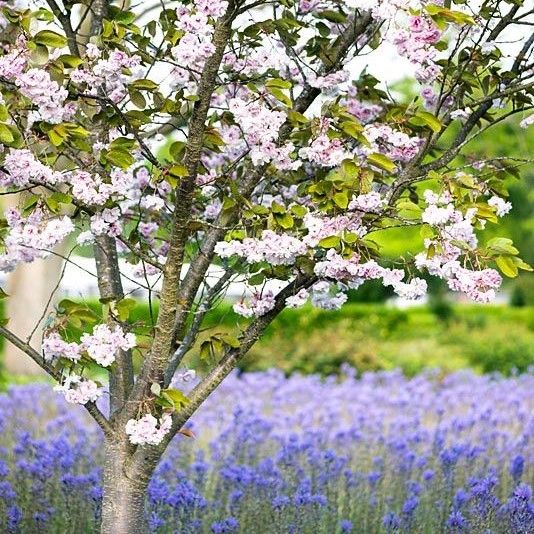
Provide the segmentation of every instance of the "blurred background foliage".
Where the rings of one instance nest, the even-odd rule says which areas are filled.
[[[303,308],[285,310],[268,329],[264,336],[240,364],[240,369],[248,371],[264,370],[275,366],[287,373],[315,373],[326,375],[338,373],[343,364],[354,366],[359,372],[400,368],[410,377],[426,368],[439,368],[445,373],[458,369],[471,368],[481,373],[498,372],[508,375],[525,372],[534,365],[534,307],[525,307],[455,304],[436,299],[431,301],[429,305],[400,309],[381,303],[348,303],[340,311],[328,311],[307,306]],[[197,344],[185,359],[184,365],[205,373],[212,362],[200,358],[200,344],[214,335],[237,335],[236,317],[229,303],[223,303],[206,317],[207,326]],[[148,306],[140,301],[129,315],[133,322],[150,321]],[[96,300],[85,303],[98,315],[101,311],[101,305]],[[70,339],[77,339],[82,333],[71,326],[68,333]],[[245,327],[246,321],[241,319],[238,326]],[[137,353],[138,363],[142,353]]]

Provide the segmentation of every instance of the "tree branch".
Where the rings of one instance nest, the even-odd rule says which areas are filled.
[[[302,275],[291,282],[277,294],[273,309],[262,316],[255,319],[248,327],[240,338],[240,347],[229,349],[216,366],[193,390],[188,396],[189,402],[178,412],[173,417],[173,423],[171,431],[166,435],[163,441],[159,446],[151,448],[150,455],[160,456],[171,440],[202,404],[207,398],[230,373],[256,342],[265,330],[286,306],[284,301],[289,297],[295,295],[298,291],[311,287],[317,280],[316,275]],[[134,454],[132,465],[141,465],[147,461],[146,450],[138,448]]]
[[[63,375],[51,365],[30,345],[5,327],[0,325],[0,333],[4,338],[10,342],[16,347],[27,355],[51,377],[55,380],[60,383]],[[109,436],[113,435],[113,429],[109,422],[94,402],[87,402],[84,406],[89,413],[100,427],[105,435]]]
[[[185,355],[190,349],[195,341],[204,318],[206,314],[210,309],[212,304],[226,284],[235,273],[231,270],[227,270],[224,274],[209,290],[205,298],[195,312],[195,315],[192,323],[189,327],[186,335],[174,353],[169,362],[164,377],[164,387],[168,387],[177,368]]]
[[[184,161],[188,174],[179,184],[176,193],[175,207],[169,249],[165,266],[161,292],[160,305],[153,343],[144,363],[131,395],[133,401],[124,417],[129,418],[130,413],[135,413],[136,408],[135,404],[141,400],[149,384],[163,380],[164,371],[170,355],[173,328],[176,314],[178,291],[188,235],[188,223],[193,203],[193,196],[203,144],[203,138],[206,127],[206,121],[212,96],[215,89],[217,76],[231,32],[232,23],[235,16],[233,1],[228,4],[227,12],[217,21],[212,40],[216,51],[207,59],[199,81],[197,93],[198,99],[195,103],[190,121]]]
[[[190,268],[186,274],[180,288],[178,299],[180,303],[180,308],[177,314],[173,332],[173,347],[175,347],[184,327],[188,312],[214,256],[214,249],[217,243],[223,239],[226,232],[225,228],[234,224],[238,219],[241,207],[239,203],[231,216],[221,215],[217,221],[216,226],[207,232],[197,255],[191,263]],[[371,13],[363,12],[360,17],[355,18],[338,38],[334,48],[334,57],[329,65],[323,65],[319,75],[326,75],[339,69],[349,50],[360,36],[373,28]],[[294,103],[293,110],[302,113],[306,111],[320,94],[320,89],[306,85]],[[241,186],[239,194],[248,199],[256,186],[265,175],[269,165],[265,164],[252,171]],[[291,123],[287,120],[279,132],[278,141],[279,145],[288,139],[292,131]]]
[[[121,280],[116,243],[114,239],[106,235],[96,236],[93,248],[95,260],[100,298],[102,302],[108,303],[111,307],[124,297],[124,293]],[[124,404],[134,384],[134,373],[132,355],[131,351],[118,350],[116,358],[116,364],[111,367],[109,373],[110,403],[110,416],[114,415]],[[112,313],[108,313],[107,324],[113,327],[119,324]]]
[[[70,18],[70,12],[64,13],[56,2],[55,0],[46,0],[46,2],[50,8],[50,9],[59,21],[67,38],[69,50],[73,55],[78,56],[79,52],[77,40],[77,34],[74,30]]]

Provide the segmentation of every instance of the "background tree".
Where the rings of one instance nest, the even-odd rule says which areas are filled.
[[[154,7],[141,14],[103,0],[79,3],[47,1],[49,9],[3,9],[4,23],[16,37],[6,44],[0,62],[0,140],[4,146],[0,184],[3,194],[20,194],[20,208],[6,210],[1,226],[3,247],[0,268],[5,271],[50,254],[55,245],[77,232],[76,247],[93,246],[102,310],[98,316],[82,305],[63,300],[48,319],[42,354],[3,325],[0,333],[50,373],[69,402],[83,404],[106,435],[102,532],[145,532],[143,509],[147,482],[168,444],[198,407],[228,374],[285,306],[298,307],[310,299],[315,305],[334,310],[346,301],[346,290],[377,279],[403,297],[418,298],[426,292],[426,281],[413,273],[425,270],[478,301],[489,301],[502,281],[493,264],[509,277],[528,267],[508,238],[481,239],[480,232],[510,210],[504,180],[528,161],[528,155],[455,163],[470,140],[517,113],[525,127],[532,122],[532,35],[517,40],[532,23],[532,12],[515,0],[440,5],[424,1],[299,1],[198,0]],[[211,359],[211,369],[187,398],[176,386],[176,371],[202,329],[206,313],[220,302],[230,280],[246,279],[251,293],[234,307],[242,327],[238,337],[213,333],[201,346],[201,356]],[[411,102],[398,101],[373,75],[351,72],[351,59],[378,51],[389,43],[412,64],[422,92]],[[420,227],[425,245],[417,255],[384,260],[374,237],[392,227]],[[145,325],[129,318],[135,301],[124,295],[119,257],[124,256],[151,306],[151,321]],[[166,134],[174,140],[162,157],[156,148]],[[221,266],[223,274],[213,281],[206,277],[211,264]],[[109,391],[109,413],[95,402]],[[110,381],[106,387],[94,378],[103,375]],[[501,47],[512,31],[515,42]],[[73,326],[80,334],[68,338]]]

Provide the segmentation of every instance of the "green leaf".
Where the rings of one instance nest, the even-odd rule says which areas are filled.
[[[346,191],[342,191],[334,194],[333,199],[334,203],[339,207],[342,209],[346,209],[349,203],[349,199],[348,195]]]
[[[498,223],[498,219],[495,214],[495,210],[486,204],[484,203],[476,203],[477,213],[477,217],[482,218],[494,223]]]
[[[514,263],[519,269],[531,272],[534,271],[533,267],[520,258],[516,257],[511,258]]]
[[[353,180],[357,178],[359,174],[360,168],[353,160],[346,159],[342,161],[339,171],[340,176],[344,179],[350,181],[348,180]]]
[[[2,123],[0,123],[0,142],[5,144],[14,142],[14,137],[12,132],[8,127],[8,126]]]
[[[435,233],[431,226],[424,224],[420,229],[420,236],[424,239],[430,239],[435,237]]]
[[[373,153],[368,156],[367,159],[371,164],[384,170],[391,173],[395,171],[396,167],[395,163],[386,156],[382,154],[378,153]]]
[[[136,144],[136,140],[126,137],[119,137],[115,139],[110,143],[110,148],[113,149],[123,149],[130,150],[134,148]]]
[[[38,20],[46,22],[53,22],[55,18],[53,12],[50,11],[44,8],[39,8],[39,9],[33,12],[32,15],[34,17]]]
[[[180,390],[172,388],[162,390],[161,396],[166,399],[173,404],[175,409],[179,409],[189,403],[189,400]]]
[[[9,296],[0,286],[0,300],[7,298]]]
[[[94,312],[88,308],[83,309],[74,310],[70,317],[74,317],[84,323],[94,324],[98,318]]]
[[[154,383],[151,384],[150,391],[157,397],[159,397],[161,393],[161,387],[159,383],[154,382]]]
[[[208,361],[211,357],[212,353],[212,345],[210,340],[206,340],[201,343],[200,350],[200,359],[204,361]]]
[[[493,252],[502,255],[515,255],[519,254],[519,250],[513,246],[513,242],[511,239],[499,237],[497,237],[488,241],[487,248]]]
[[[47,134],[52,144],[57,147],[61,146],[64,141],[68,135],[64,130],[60,129],[57,124],[57,126],[49,130]]]
[[[518,268],[515,264],[512,257],[511,259],[509,256],[498,256],[495,260],[497,265],[503,274],[508,277],[513,278],[517,276],[518,272]]]
[[[153,91],[157,89],[158,88],[158,84],[153,81],[149,79],[138,79],[131,83],[130,86],[138,90],[142,90]]]
[[[291,122],[299,124],[305,124],[309,122],[309,120],[302,113],[294,111],[288,111],[288,117]]]
[[[285,206],[275,201],[273,201],[271,205],[271,209],[274,214],[284,214],[286,211]]]
[[[125,169],[129,168],[133,164],[135,160],[133,156],[129,153],[123,150],[113,149],[108,151],[105,155],[106,160],[111,163],[115,166]]]
[[[249,285],[254,286],[262,284],[265,282],[265,275],[262,273],[257,273],[249,278],[247,282]]]
[[[131,311],[135,308],[136,304],[136,300],[129,298],[125,298],[116,303],[116,307],[117,313],[120,321],[123,322],[128,320]]]
[[[39,65],[44,65],[48,62],[49,58],[49,52],[47,47],[43,45],[36,45],[34,49],[31,52],[30,56],[32,64]]]
[[[339,236],[329,236],[324,238],[319,241],[319,245],[323,248],[335,248],[339,246],[341,242],[341,240]]]
[[[174,165],[169,168],[168,173],[172,176],[179,178],[182,178],[188,176],[188,172],[187,168],[183,165]]]
[[[358,241],[359,237],[356,233],[352,232],[344,232],[343,235],[343,241],[348,244],[352,244]]]
[[[78,303],[74,302],[69,299],[63,299],[58,303],[57,307],[59,311],[65,312],[69,312],[76,309],[80,309],[80,305]]]
[[[417,111],[416,115],[424,124],[432,129],[436,133],[440,132],[442,128],[442,124],[440,120],[431,113],[426,111]]]
[[[362,136],[363,127],[359,123],[352,121],[343,121],[340,126],[343,132],[352,137],[359,140]]]
[[[290,109],[292,106],[292,102],[290,98],[284,93],[282,89],[280,89],[277,87],[268,87],[269,92],[279,101]]]
[[[426,11],[432,16],[437,18],[441,18],[447,21],[456,23],[457,24],[467,24],[471,25],[475,24],[475,20],[469,15],[465,13],[458,11],[454,11],[445,7],[434,4],[430,4],[425,7]]]
[[[279,78],[269,79],[265,84],[265,86],[271,88],[289,89],[293,86],[292,85],[291,81]]]
[[[54,192],[51,196],[56,202],[66,204],[70,204],[72,201],[72,197],[69,195],[65,193],[61,192],[57,191],[59,192]]]
[[[65,37],[57,33],[50,30],[44,30],[39,32],[34,36],[33,40],[35,43],[56,48],[62,48],[66,46],[68,41]]]
[[[177,161],[181,160],[182,157],[185,150],[186,144],[185,142],[181,141],[175,141],[170,145],[169,149],[169,153],[172,158]]]
[[[403,199],[397,202],[396,206],[402,216],[412,218],[418,218],[421,214],[422,211],[420,207],[412,201]]]
[[[58,61],[60,61],[65,67],[70,68],[75,68],[82,64],[84,62],[83,61],[80,57],[68,54],[65,54],[58,57]]]
[[[347,20],[347,16],[340,11],[328,10],[323,11],[319,12],[315,15],[319,18],[323,18],[331,22],[339,23],[343,23]]]
[[[59,209],[59,203],[51,196],[44,198],[44,200],[46,205],[49,209],[50,211],[54,213],[58,213]]]
[[[374,172],[369,169],[361,169],[358,176],[358,180],[360,185],[359,193],[368,193],[372,191],[372,185],[374,177]]]
[[[291,206],[290,210],[295,216],[299,218],[303,218],[307,213],[307,209],[303,206],[296,204],[292,206]]]
[[[239,348],[241,344],[239,340],[236,337],[229,334],[224,334],[218,337],[224,342],[223,343],[233,348]]]
[[[131,88],[128,89],[130,90],[128,90],[131,102],[137,107],[141,109],[144,109],[147,105],[146,99],[140,91],[135,90]]]
[[[278,214],[274,215],[274,218],[277,224],[284,229],[290,229],[294,227],[294,220],[292,216],[288,213],[285,213],[280,215]]]

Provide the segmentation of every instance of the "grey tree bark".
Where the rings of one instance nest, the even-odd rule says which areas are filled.
[[[105,440],[105,462],[103,476],[104,497],[102,507],[102,513],[101,534],[144,534],[149,531],[144,512],[146,489],[153,470],[149,464],[145,473],[130,473],[128,466],[131,456],[130,447],[126,440],[118,442],[111,438]]]

